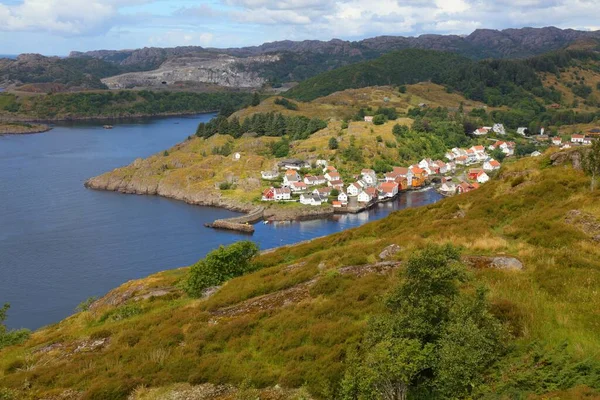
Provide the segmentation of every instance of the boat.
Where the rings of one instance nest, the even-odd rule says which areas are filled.
[[[114,127],[111,125],[104,125],[103,128],[106,129],[111,129]]]

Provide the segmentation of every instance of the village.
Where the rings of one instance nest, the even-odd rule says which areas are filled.
[[[402,192],[422,189],[433,186],[444,196],[452,196],[469,192],[477,189],[488,181],[501,167],[501,162],[490,155],[491,152],[501,152],[502,158],[515,156],[516,142],[488,139],[491,143],[486,146],[481,144],[466,148],[453,148],[444,153],[445,161],[427,158],[408,166],[394,166],[390,172],[378,174],[372,169],[364,169],[343,179],[337,168],[322,158],[311,163],[304,160],[290,159],[280,161],[273,170],[261,171],[262,180],[277,182],[263,192],[261,200],[265,202],[298,202],[303,205],[318,206],[330,203],[336,213],[356,213],[371,207],[378,203],[393,200]],[[545,136],[543,130],[539,134],[529,138],[534,142],[540,144],[548,142],[563,149],[573,146],[589,145],[594,139],[585,135],[573,134],[570,141],[563,143],[562,138]],[[496,136],[507,135],[503,124],[495,124],[491,127],[480,127],[473,132],[473,137],[481,137],[494,132]],[[517,133],[525,136],[527,128],[518,128]],[[537,150],[528,155],[533,157],[540,156],[541,152]],[[370,122],[369,117],[365,117],[365,122]]]

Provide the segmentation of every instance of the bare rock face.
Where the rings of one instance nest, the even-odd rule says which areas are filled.
[[[571,163],[574,169],[578,170],[582,170],[582,160],[588,149],[577,149],[575,150],[558,152],[551,155],[550,158],[553,165],[562,165],[567,163]]]
[[[103,79],[102,82],[111,89],[119,89],[137,87],[162,87],[172,85],[178,82],[190,82],[214,84],[225,87],[238,88],[259,88],[265,83],[265,79],[255,72],[246,67],[257,64],[271,63],[280,60],[278,55],[265,55],[243,58],[224,55],[215,56],[192,56],[175,58],[166,61],[156,70],[141,72],[132,72]]]
[[[576,227],[590,237],[594,242],[600,242],[600,222],[591,214],[583,212],[579,210],[571,210],[566,214],[565,222]]]
[[[513,257],[501,256],[492,257],[480,256],[464,256],[462,259],[465,264],[473,268],[483,269],[487,268],[505,270],[512,270],[519,271],[523,269],[523,265],[521,261]]]
[[[389,258],[401,251],[402,249],[399,245],[395,244],[392,244],[383,249],[383,251],[379,254],[379,258],[382,260],[388,259]]]

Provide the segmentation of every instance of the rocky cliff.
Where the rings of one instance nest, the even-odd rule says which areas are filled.
[[[111,89],[117,89],[139,87],[161,87],[175,84],[177,82],[190,82],[214,84],[225,87],[236,88],[259,88],[265,83],[265,79],[260,77],[258,73],[253,70],[252,65],[278,61],[279,57],[275,55],[269,55],[241,58],[223,55],[215,56],[191,56],[175,58],[164,62],[158,69],[144,72],[132,72],[103,79],[102,82]]]

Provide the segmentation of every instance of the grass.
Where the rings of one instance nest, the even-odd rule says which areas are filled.
[[[599,397],[600,384],[592,378],[600,372],[600,317],[598,307],[600,300],[600,247],[576,227],[565,222],[565,213],[576,208],[600,217],[600,191],[589,193],[589,178],[567,166],[547,167],[543,157],[505,164],[497,179],[475,191],[424,207],[397,212],[384,219],[305,244],[283,248],[259,257],[262,270],[229,281],[211,298],[196,300],[181,295],[137,301],[132,304],[144,312],[119,312],[127,303],[116,308],[106,305],[93,311],[86,311],[34,333],[27,343],[0,351],[0,385],[17,391],[19,398],[35,398],[58,393],[69,388],[85,394],[88,398],[122,398],[136,387],[169,387],[174,384],[249,384],[260,389],[278,384],[290,388],[305,387],[316,398],[331,398],[343,373],[345,350],[360,339],[369,315],[381,311],[381,297],[398,281],[397,274],[342,275],[336,271],[343,266],[373,263],[382,249],[394,242],[403,247],[395,257],[401,261],[430,242],[461,245],[465,254],[482,255],[503,254],[519,258],[526,268],[520,272],[479,269],[470,271],[474,280],[487,286],[496,311],[512,327],[515,338],[512,350],[488,377],[488,391],[501,397],[552,396],[574,398],[583,393]],[[152,288],[177,286],[187,269],[177,269],[129,283],[116,290],[116,294],[132,291],[141,296]],[[561,365],[559,372],[571,376],[551,385],[548,380],[557,374],[529,361],[540,352]],[[76,344],[93,337],[109,337],[111,344],[99,350],[75,353]],[[526,177],[522,184],[512,187],[514,176],[522,174]],[[290,297],[287,303],[276,296],[286,290]],[[525,386],[517,377],[530,377],[531,383]],[[465,210],[465,218],[455,218],[457,210]],[[20,362],[29,368],[10,368]],[[59,344],[56,349],[46,350],[50,344]],[[102,317],[124,314],[125,318]]]

